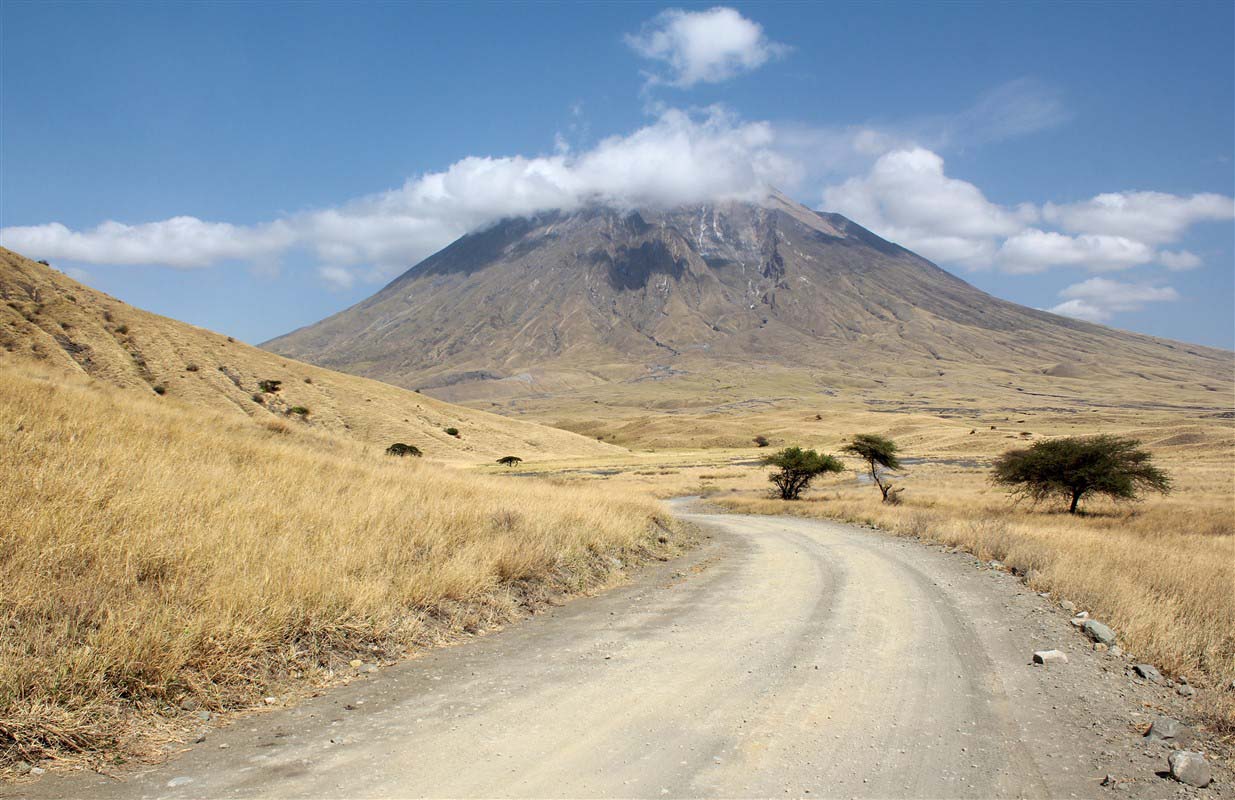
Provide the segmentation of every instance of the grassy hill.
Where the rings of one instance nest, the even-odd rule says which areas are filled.
[[[10,357],[0,362],[0,648],[0,775],[19,761],[86,757],[101,765],[157,752],[157,746],[203,725],[197,716],[262,705],[264,697],[293,698],[305,685],[321,685],[357,675],[348,662],[387,663],[416,648],[509,621],[552,599],[595,589],[619,577],[622,564],[671,554],[681,538],[655,502],[633,492],[566,487],[519,477],[492,477],[384,455],[381,448],[332,432],[278,420],[260,426],[225,405],[211,411],[170,396],[120,389],[60,368]],[[136,315],[130,325],[149,325],[150,318]],[[229,342],[227,356],[242,350]]]
[[[342,374],[278,356],[219,334],[137,309],[77,282],[50,268],[0,247],[0,357],[29,357],[146,395],[275,426],[287,425],[339,434],[384,447],[396,441],[418,446],[428,457],[451,461],[484,462],[509,454],[527,458],[613,455],[618,449],[588,437],[457,406],[373,380]],[[277,392],[262,392],[261,381],[281,381]],[[445,433],[446,428],[458,428],[459,437]]]

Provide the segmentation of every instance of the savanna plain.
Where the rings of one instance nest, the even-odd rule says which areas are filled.
[[[922,384],[906,407],[887,409],[887,387],[832,393],[652,409],[647,397],[593,393],[526,400],[503,416],[448,405],[419,394],[303,364],[133,309],[9,254],[0,373],[0,668],[0,767],[10,779],[56,764],[110,770],[164,755],[163,745],[190,737],[204,722],[287,703],[432,647],[490,631],[551,604],[616,585],[644,561],[671,559],[691,546],[697,533],[668,514],[660,499],[696,494],[725,511],[838,519],[967,551],[1019,575],[1030,588],[1110,622],[1128,651],[1197,687],[1194,723],[1227,743],[1235,732],[1235,442],[1228,396],[1217,392],[1190,403],[1065,402],[1050,407],[1000,391],[947,405],[947,383]],[[990,462],[1005,450],[1056,436],[1111,432],[1139,439],[1172,478],[1174,491],[1123,504],[1090,499],[1079,516],[1059,505],[1018,502],[989,481]],[[868,431],[895,439],[906,464],[893,478],[902,502],[887,505],[851,458],[847,473],[818,479],[798,502],[772,499],[763,456],[791,444],[837,453],[851,436]],[[415,443],[426,455],[399,459],[383,452],[396,439]],[[278,378],[284,388],[264,392],[260,381]],[[499,455],[517,455],[523,463],[500,467]],[[1066,379],[1037,377],[1043,389]]]

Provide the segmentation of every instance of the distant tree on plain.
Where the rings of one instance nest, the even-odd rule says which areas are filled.
[[[843,472],[843,464],[833,456],[794,446],[780,451],[763,459],[764,464],[774,467],[775,471],[769,475],[769,481],[777,487],[782,500],[798,500],[802,491],[807,488],[814,477],[821,474]]]
[[[386,454],[389,455],[402,457],[407,456],[419,457],[422,456],[421,450],[416,446],[403,443],[394,443],[386,449]]]
[[[753,438],[753,442],[759,447],[767,447],[770,443],[767,437],[763,435],[757,435]]]
[[[1081,501],[1091,495],[1105,495],[1115,500],[1136,500],[1143,491],[1169,492],[1173,485],[1166,473],[1152,464],[1152,454],[1140,448],[1141,442],[1134,439],[1110,435],[1097,435],[1086,437],[1068,437],[1038,442],[1028,448],[1008,451],[994,462],[992,482],[1009,488],[1013,493],[1038,502],[1057,496],[1069,501],[1069,513],[1077,513]]]
[[[522,462],[522,458],[515,456],[505,456],[498,459],[496,463],[508,467],[513,467]]]
[[[901,463],[897,456],[898,446],[890,439],[874,434],[858,434],[847,444],[841,450],[867,462],[868,474],[881,492],[883,502],[895,504],[899,503],[899,491],[894,489],[884,470],[896,470],[901,468]]]
[[[444,432],[451,436],[458,438],[460,437],[460,433],[458,429],[454,427],[448,427],[444,429]]]

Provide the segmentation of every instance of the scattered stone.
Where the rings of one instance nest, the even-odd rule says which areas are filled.
[[[222,743],[218,745],[218,749],[223,750],[224,750],[229,748],[229,744],[225,743]]]
[[[1169,717],[1163,716],[1157,718],[1151,725],[1144,737],[1150,741],[1158,741],[1182,739],[1189,733],[1188,728],[1176,719]]]
[[[35,777],[45,774],[46,770],[43,768],[34,766],[30,768],[28,775],[37,776]]]
[[[991,560],[986,563],[990,568],[998,570],[1004,568],[1004,564],[997,560]]]
[[[274,705],[277,703],[277,699],[274,697],[265,697],[263,702],[267,705]]]
[[[353,668],[358,668],[362,666],[363,662],[359,659],[354,659],[349,662],[349,665]]]
[[[1083,620],[1089,618],[1089,613],[1086,611],[1081,611],[1076,614],[1076,618]]]
[[[1094,642],[1093,645],[1093,650],[1097,652],[1104,652],[1108,650],[1108,646],[1100,642]]]
[[[1033,654],[1033,663],[1044,665],[1048,665],[1058,663],[1068,663],[1067,655],[1056,649],[1043,651],[1035,651]]]
[[[1172,752],[1168,758],[1171,776],[1176,780],[1186,785],[1202,788],[1208,786],[1211,781],[1211,770],[1203,755],[1197,752],[1180,750]]]
[[[1080,628],[1084,625],[1085,619],[1081,617],[1075,617],[1070,620],[1070,622],[1075,628]]]
[[[369,664],[364,666],[360,668],[360,672],[365,673],[376,673],[379,669],[377,665],[373,664]]]
[[[24,775],[30,772],[32,768],[32,765],[24,761],[18,761],[14,766],[17,775]]]
[[[191,697],[185,697],[179,701],[179,706],[182,710],[189,711],[195,711],[198,707],[198,703],[196,699]]]
[[[1115,786],[1117,783],[1117,779],[1112,774],[1107,774],[1103,779],[1100,784],[1101,786],[1108,787]]]
[[[169,788],[174,788],[192,783],[194,779],[192,777],[184,776],[179,776],[168,781],[166,785]]]
[[[209,721],[212,717],[212,713],[206,710],[201,710],[196,713],[196,715],[200,720],[205,721]]]
[[[1068,600],[1063,600],[1060,604],[1061,608],[1068,611],[1075,611],[1076,607],[1074,603]]]
[[[1123,655],[1123,649],[1116,645],[1114,645],[1109,648],[1109,654],[1115,657],[1119,657]]]
[[[1153,665],[1141,663],[1134,666],[1133,670],[1138,676],[1155,684],[1162,682],[1162,675]]]
[[[201,732],[195,737],[194,742],[195,744],[199,744],[205,741],[207,735],[205,732]]]
[[[1187,678],[1183,676],[1179,676],[1177,681],[1181,684],[1187,685],[1189,682]]]
[[[1091,640],[1108,645],[1114,644],[1117,638],[1115,633],[1111,628],[1104,624],[1095,620],[1090,619],[1086,619],[1081,627],[1083,631]]]
[[[1194,697],[1197,691],[1192,686],[1185,684],[1180,684],[1176,690],[1179,695],[1185,697]]]

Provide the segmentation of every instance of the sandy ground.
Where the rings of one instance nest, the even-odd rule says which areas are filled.
[[[1230,796],[1230,773],[1215,763],[1215,783],[1205,790],[1186,789],[1166,776],[1168,747],[1143,740],[1138,729],[1164,712],[1187,718],[1187,700],[1129,675],[1129,660],[1094,651],[1057,606],[1025,588],[1018,579],[960,554],[846,525],[801,519],[689,513],[678,503],[675,509],[710,534],[704,545],[685,558],[647,570],[625,587],[562,607],[505,631],[408,661],[290,708],[242,718],[157,767],[119,779],[84,773],[53,775],[7,792],[34,798],[353,797],[1095,797]],[[1030,665],[1033,650],[1063,649],[1070,662],[1048,667]]]

